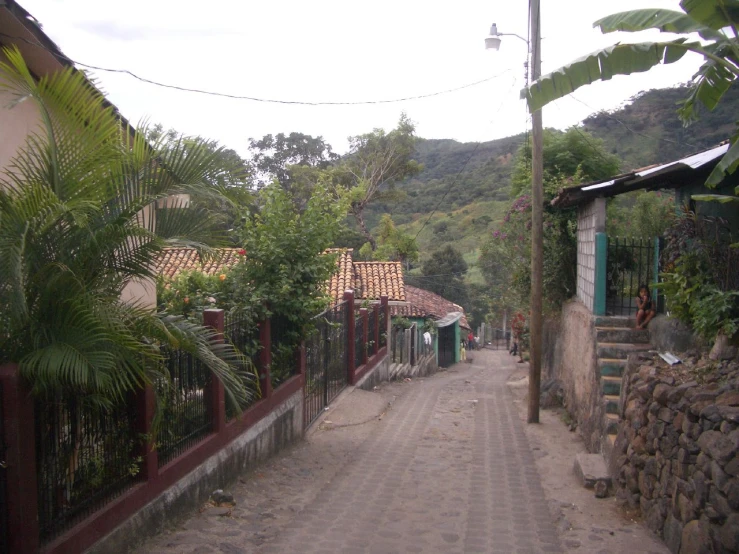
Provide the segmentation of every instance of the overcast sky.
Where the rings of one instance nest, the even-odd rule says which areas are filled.
[[[396,103],[361,106],[330,106],[282,105],[215,97],[161,88],[119,73],[93,72],[103,90],[129,120],[159,122],[183,132],[213,138],[246,155],[249,137],[296,131],[325,137],[339,153],[346,149],[346,138],[379,127],[392,128],[403,110],[417,125],[417,135],[426,138],[450,138],[462,141],[486,141],[522,132],[528,125],[524,101],[519,100],[527,45],[514,37],[504,37],[500,51],[484,50],[484,39],[494,21],[500,31],[527,35],[527,0],[457,0],[453,1],[375,0],[371,2],[267,0],[129,0],[123,3],[101,0],[19,0],[67,55],[80,63],[131,71],[148,79],[179,86],[262,98],[311,102],[385,100],[434,93],[497,76],[488,82],[447,94]],[[591,26],[597,18],[617,11],[645,7],[678,8],[678,0],[541,0],[543,73],[547,73],[576,58],[617,41],[634,42],[669,36],[658,34],[601,34]],[[687,81],[700,65],[700,57],[690,54],[679,63],[636,76],[616,78],[584,88],[544,109],[544,125],[563,128],[577,123],[595,111],[615,108],[639,91],[670,86]]]

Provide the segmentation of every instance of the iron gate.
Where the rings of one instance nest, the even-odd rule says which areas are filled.
[[[659,256],[661,239],[655,238],[638,238],[608,237],[606,264],[606,311],[607,315],[626,316],[634,315],[637,311],[636,300],[640,287],[643,283],[650,288],[652,299],[657,306],[657,292],[651,288],[660,271]]]
[[[508,350],[509,346],[510,332],[507,332],[501,329],[486,329],[486,332],[490,334],[485,341],[485,346],[490,349],[497,350]]]
[[[4,423],[4,417],[3,394],[2,382],[0,382],[0,554],[9,554],[8,533],[7,486],[6,463],[6,449]]]
[[[439,328],[438,358],[439,357],[438,363],[440,367],[449,367],[455,363],[456,355],[456,349],[455,330],[453,325],[450,326]]]
[[[352,308],[348,303],[342,302],[316,317],[316,332],[306,343],[306,382],[304,392],[305,415],[304,419],[306,428],[322,413],[325,408],[348,384],[347,373],[348,362],[347,335],[347,328],[348,310]]]

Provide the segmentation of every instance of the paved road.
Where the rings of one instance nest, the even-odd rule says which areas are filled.
[[[316,494],[304,495],[304,502],[267,537],[254,541],[260,526],[246,514],[234,512],[232,518],[206,518],[199,514],[180,526],[180,530],[147,544],[140,552],[185,553],[227,552],[284,553],[393,553],[398,552],[451,553],[539,553],[562,552],[523,426],[505,382],[515,365],[513,357],[491,351],[473,352],[473,362],[408,386],[382,420],[359,442],[353,445],[346,465],[326,482],[311,483]],[[301,459],[299,450],[289,455],[293,475],[302,464],[312,468],[310,459]],[[258,509],[269,507],[269,502],[263,502]]]

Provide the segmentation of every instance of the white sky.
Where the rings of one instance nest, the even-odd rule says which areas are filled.
[[[369,3],[340,0],[213,0],[209,2],[186,0],[19,0],[67,55],[78,62],[130,71],[153,80],[181,86],[256,97],[306,101],[353,101],[390,99],[439,92],[500,74],[498,79],[460,91],[430,98],[390,104],[328,107],[278,105],[214,97],[160,88],[117,73],[93,72],[105,93],[132,123],[145,119],[188,133],[215,139],[246,156],[249,137],[296,131],[325,137],[339,153],[346,149],[346,138],[378,127],[393,128],[402,110],[417,124],[417,135],[426,138],[450,138],[462,141],[486,141],[522,132],[527,126],[525,104],[520,98],[526,45],[514,37],[504,37],[500,52],[484,50],[484,39],[494,21],[500,31],[527,36],[527,0],[457,0],[453,2],[406,0],[375,0]],[[591,26],[597,18],[617,11],[647,7],[678,9],[678,0],[541,0],[543,74],[615,41],[632,42],[669,37],[661,34],[601,34]],[[679,63],[636,76],[622,77],[580,89],[573,95],[590,107],[568,97],[544,108],[544,125],[562,128],[575,124],[596,110],[614,108],[639,91],[670,86],[688,80],[700,65],[700,57],[689,54]]]

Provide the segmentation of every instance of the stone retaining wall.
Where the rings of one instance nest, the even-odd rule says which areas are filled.
[[[694,360],[695,366],[671,368],[659,360],[632,354],[623,377],[620,406],[622,419],[610,463],[618,496],[640,510],[648,527],[663,538],[672,553],[739,552],[739,378],[738,362],[712,364],[705,360]]]

